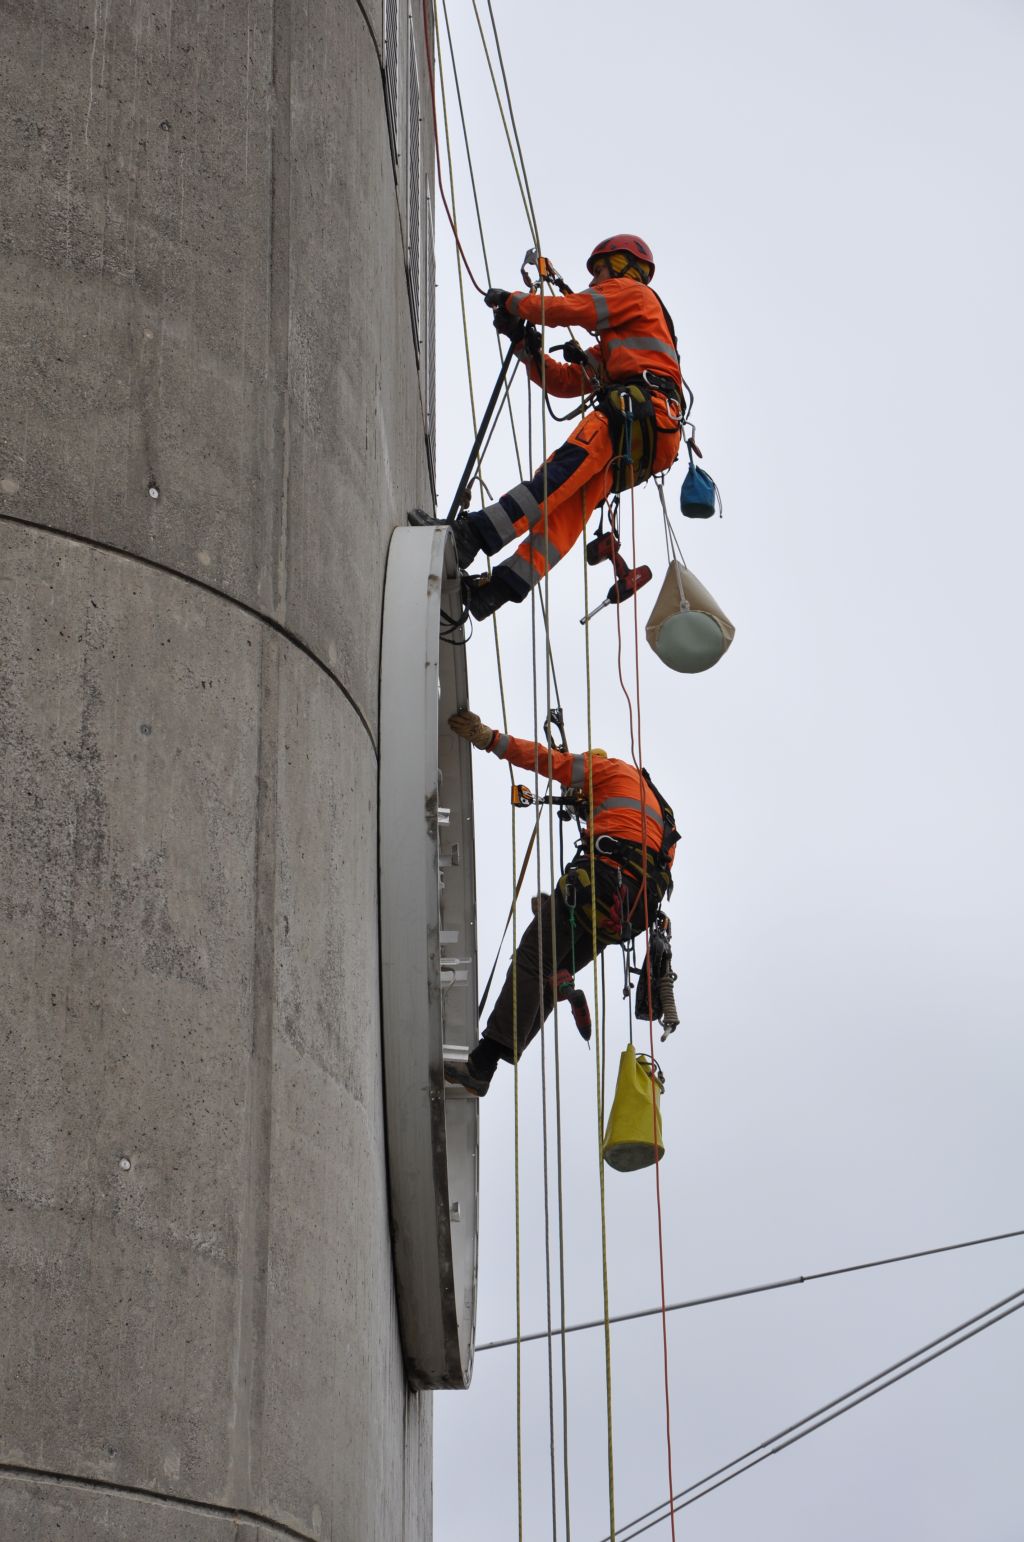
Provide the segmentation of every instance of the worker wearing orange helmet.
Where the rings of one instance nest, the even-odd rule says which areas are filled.
[[[598,243],[587,262],[593,280],[586,291],[559,297],[491,289],[485,299],[495,309],[495,327],[510,336],[531,380],[560,398],[597,394],[598,408],[586,413],[571,436],[534,475],[482,510],[458,516],[453,527],[461,566],[466,567],[480,551],[492,557],[516,537],[523,538],[514,555],[495,567],[489,576],[466,579],[466,599],[471,615],[481,620],[508,601],[521,602],[578,540],[591,513],[608,495],[670,467],[678,455],[684,411],[682,375],[672,317],[649,284],[656,268],[650,247],[638,236],[620,233]],[[565,327],[577,325],[596,335],[597,343],[585,351],[569,346],[570,363],[542,354],[534,324]],[[646,422],[645,454],[638,454],[633,418]],[[623,392],[635,386],[628,407]]]
[[[483,724],[477,714],[465,709],[448,719],[456,735],[516,766],[562,783],[574,795],[582,828],[576,855],[566,868],[552,896],[542,895],[536,904],[534,917],[520,940],[501,991],[478,1043],[466,1060],[446,1059],[444,1078],[476,1096],[485,1096],[499,1061],[512,1063],[536,1036],[560,994],[563,981],[571,988],[574,972],[595,958],[595,911],[597,955],[611,943],[625,942],[645,929],[671,888],[671,869],[677,840],[673,812],[645,773],[599,749],[578,755],[512,737]]]

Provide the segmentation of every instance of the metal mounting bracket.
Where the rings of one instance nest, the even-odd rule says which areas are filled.
[[[384,603],[380,699],[379,877],[386,1128],[396,1290],[407,1376],[418,1389],[465,1388],[471,1379],[475,1329],[478,1249],[478,1102],[446,1090],[443,1075],[444,1050],[466,1053],[477,1043],[477,960],[471,748],[448,729],[448,716],[468,703],[465,648],[440,642],[442,616],[460,612],[459,579],[454,542],[448,527],[395,529],[390,543]]]

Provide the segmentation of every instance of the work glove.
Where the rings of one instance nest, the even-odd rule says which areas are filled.
[[[593,361],[579,343],[571,339],[562,347],[563,357],[567,363],[592,367]]]
[[[493,317],[494,328],[498,334],[507,337],[512,343],[519,343],[525,335],[527,325],[525,321],[514,318],[505,310],[499,307],[494,310]]]
[[[492,287],[487,290],[484,297],[485,304],[492,309],[503,310],[512,292],[499,288]]]
[[[542,352],[542,341],[541,334],[537,327],[532,324],[524,322],[522,340],[528,353],[534,360],[539,362]]]
[[[495,730],[483,723],[477,714],[466,709],[449,716],[449,726],[456,735],[469,741],[473,746],[482,750],[488,750],[495,735]]]

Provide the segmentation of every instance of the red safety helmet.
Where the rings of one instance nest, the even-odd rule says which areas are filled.
[[[594,249],[587,261],[587,268],[592,274],[594,261],[601,256],[609,256],[614,253],[623,252],[648,264],[653,275],[655,267],[653,254],[645,241],[633,234],[618,234],[601,241]]]

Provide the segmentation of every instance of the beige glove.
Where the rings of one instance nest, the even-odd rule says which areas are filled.
[[[449,718],[449,725],[455,734],[469,741],[473,746],[483,750],[488,750],[496,731],[482,722],[478,715],[467,709],[456,713]]]

